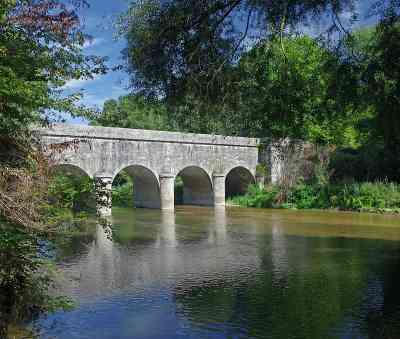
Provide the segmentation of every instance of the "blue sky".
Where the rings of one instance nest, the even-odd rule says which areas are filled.
[[[81,15],[85,25],[85,31],[93,37],[93,41],[85,45],[85,53],[109,57],[108,65],[112,67],[122,62],[121,55],[121,50],[125,47],[126,43],[123,38],[115,40],[115,30],[113,26],[113,19],[128,8],[130,0],[89,0],[90,4],[90,8],[82,10]],[[84,97],[81,102],[88,106],[102,109],[104,102],[109,99],[116,99],[121,96],[128,93],[129,77],[125,72],[110,72],[103,76],[99,76],[92,80],[74,80],[67,83],[65,87],[65,93],[69,94],[78,90],[84,90]],[[359,0],[356,9],[360,14],[359,21],[355,26],[369,25],[374,23],[375,18],[366,19],[367,11],[371,4],[372,0]],[[313,25],[303,29],[307,33],[311,33],[321,31],[321,26]],[[74,118],[67,117],[67,122],[80,123],[86,123],[86,121],[80,118]],[[345,23],[349,17],[349,12],[342,15],[343,22]]]
[[[115,40],[115,30],[113,26],[113,18],[128,8],[129,0],[90,0],[90,8],[82,10],[81,14],[85,28],[85,32],[89,34],[93,37],[92,41],[87,43],[84,48],[84,53],[109,57],[107,64],[111,67],[121,63],[121,50],[125,47],[125,43],[124,39]],[[65,87],[65,93],[69,94],[78,90],[84,90],[84,97],[81,102],[88,106],[102,109],[104,102],[109,99],[116,98],[129,92],[127,88],[129,82],[129,78],[127,74],[123,72],[110,72],[103,76],[99,76],[92,80],[73,80],[68,82]],[[81,123],[85,123],[84,119],[76,118],[78,119],[67,118],[68,122]]]

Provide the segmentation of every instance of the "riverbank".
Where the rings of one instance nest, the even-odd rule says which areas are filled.
[[[227,205],[247,207],[310,210],[330,210],[351,211],[384,214],[400,214],[400,185],[395,183],[381,183],[383,182],[367,183],[335,184],[320,185],[304,184],[298,184],[284,193],[280,187],[270,185],[262,189],[256,186],[250,186],[247,193],[243,196],[239,196],[228,199]]]

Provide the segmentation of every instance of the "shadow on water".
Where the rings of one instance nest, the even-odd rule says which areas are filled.
[[[150,210],[115,209],[111,219],[96,226],[91,235],[71,239],[70,243],[63,243],[59,251],[59,265],[62,275],[59,280],[59,291],[76,299],[79,305],[74,311],[67,313],[60,312],[41,319],[33,324],[43,338],[288,338],[400,338],[400,237],[399,218],[353,214],[235,209],[219,209],[180,207],[175,213]]]

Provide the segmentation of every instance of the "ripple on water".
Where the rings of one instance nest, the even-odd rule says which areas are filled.
[[[183,207],[171,217],[158,211],[118,209],[114,211],[110,234],[100,224],[90,236],[78,237],[62,243],[58,249],[59,267],[63,273],[59,280],[58,292],[75,298],[79,304],[72,312],[60,312],[39,319],[31,325],[39,330],[41,338],[280,338],[400,338],[400,237],[399,218],[353,214],[234,209],[216,213],[212,209]]]

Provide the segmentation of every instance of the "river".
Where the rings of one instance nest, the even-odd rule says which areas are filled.
[[[57,264],[59,271],[57,292],[73,298],[78,305],[72,312],[60,312],[39,318],[29,326],[42,338],[163,338],[374,338],[400,338],[400,217],[394,216],[350,213],[230,208],[226,210],[196,207],[178,207],[175,213],[140,209],[115,209],[109,222],[88,227],[89,231],[59,243],[56,250]]]

